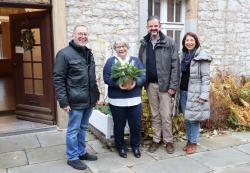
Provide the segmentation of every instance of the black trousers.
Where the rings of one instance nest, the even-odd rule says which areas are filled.
[[[115,142],[117,149],[124,149],[126,148],[124,140],[124,131],[126,124],[127,120],[130,130],[130,144],[133,150],[139,148],[140,144],[140,133],[141,123],[142,105],[140,104],[135,106],[125,107],[114,106],[110,104],[110,107],[113,119],[114,125],[114,134]]]

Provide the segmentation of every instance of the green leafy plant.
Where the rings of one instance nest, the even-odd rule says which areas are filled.
[[[117,80],[117,84],[120,85],[122,85],[128,82],[128,83],[134,80],[138,80],[140,75],[144,74],[146,72],[143,70],[139,69],[136,67],[135,67],[133,62],[122,64],[120,62],[116,62],[118,63],[113,64],[111,68],[111,78]]]
[[[111,115],[111,112],[109,107],[108,104],[99,104],[101,105],[97,105],[96,104],[95,109],[98,110],[103,113],[107,115],[109,115],[107,114]]]
[[[33,50],[32,49],[35,43],[34,34],[35,33],[30,30],[32,29],[26,29],[22,31],[21,30],[21,34],[20,39],[21,45],[24,49],[25,51],[29,50]]]

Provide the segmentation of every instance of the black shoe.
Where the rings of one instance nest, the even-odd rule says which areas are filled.
[[[123,158],[127,158],[127,154],[125,149],[118,149],[118,152],[119,156]]]
[[[83,170],[87,168],[87,166],[82,162],[78,159],[76,160],[69,160],[68,159],[67,164],[74,168],[79,170]]]
[[[83,154],[85,155],[80,155],[79,158],[81,160],[94,161],[98,159],[97,156],[88,154],[88,153]]]
[[[133,149],[133,153],[136,158],[140,158],[141,157],[141,153],[139,149],[140,148],[135,148],[137,149]]]
[[[168,142],[166,145],[166,150],[168,154],[173,154],[175,150],[174,145],[173,143]]]

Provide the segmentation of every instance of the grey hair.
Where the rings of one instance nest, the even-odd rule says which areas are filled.
[[[113,49],[116,49],[116,45],[120,43],[124,44],[128,49],[129,47],[129,45],[126,39],[122,38],[116,38],[114,41],[113,45]]]
[[[150,16],[147,20],[147,24],[149,21],[156,20],[159,22],[160,25],[160,18],[157,16]]]
[[[88,27],[84,25],[76,25],[73,30],[73,34],[78,27],[83,27],[87,29],[88,31]]]

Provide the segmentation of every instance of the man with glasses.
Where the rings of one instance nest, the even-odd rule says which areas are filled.
[[[86,131],[88,126],[89,120],[92,110],[99,98],[99,91],[97,85],[95,71],[95,64],[93,55],[90,49],[86,47],[88,40],[88,28],[83,25],[79,25],[74,28],[73,35],[73,39],[69,42],[69,46],[60,50],[56,55],[56,59],[53,76],[54,76],[54,83],[57,99],[61,108],[68,113],[68,124],[66,136],[66,144],[67,164],[76,169],[82,170],[88,167],[82,162],[79,160],[85,160],[92,161],[97,160],[97,156],[88,154],[86,150],[85,140],[86,136]]]

